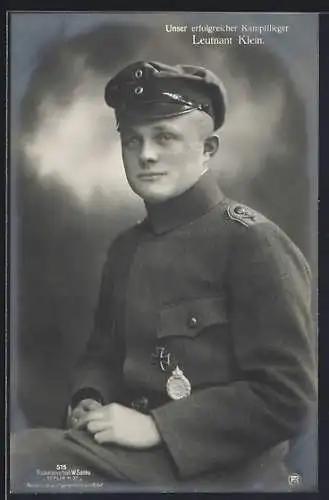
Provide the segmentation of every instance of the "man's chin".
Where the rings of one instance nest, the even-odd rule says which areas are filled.
[[[175,196],[175,194],[162,189],[163,190],[152,188],[148,188],[150,189],[141,189],[134,191],[147,203],[154,204],[158,203],[162,203]]]
[[[168,189],[162,184],[158,181],[152,182],[141,181],[137,179],[135,180],[130,180],[129,184],[134,193],[144,200],[144,202],[151,203],[158,203],[164,201],[167,197],[167,193]]]

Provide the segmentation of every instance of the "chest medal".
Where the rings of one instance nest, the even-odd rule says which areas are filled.
[[[173,370],[172,374],[167,381],[166,387],[167,393],[170,398],[174,400],[178,400],[189,396],[191,392],[191,384],[189,380],[185,377],[182,370],[181,371],[178,366]]]

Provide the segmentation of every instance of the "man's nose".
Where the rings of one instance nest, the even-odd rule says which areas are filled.
[[[158,158],[158,155],[157,150],[154,144],[150,141],[145,140],[140,151],[139,160],[142,168],[146,168],[150,165],[156,162]]]

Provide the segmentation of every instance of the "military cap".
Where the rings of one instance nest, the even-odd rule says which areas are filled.
[[[177,116],[195,109],[208,113],[213,119],[215,130],[222,126],[224,122],[226,106],[226,92],[220,79],[211,71],[203,67],[188,65],[182,65],[170,66],[159,62],[149,61],[151,62],[138,61],[124,68],[108,82],[105,88],[105,102],[115,110],[118,127],[121,121],[136,119],[159,119]]]

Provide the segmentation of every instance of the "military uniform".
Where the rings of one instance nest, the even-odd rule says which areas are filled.
[[[311,348],[310,275],[308,266],[300,251],[277,226],[255,211],[226,199],[217,186],[212,174],[208,171],[193,188],[179,197],[158,206],[149,206],[147,219],[118,238],[110,249],[105,267],[94,333],[89,342],[74,391],[88,387],[97,391],[105,403],[117,401],[151,412],[161,433],[178,477],[182,480],[216,470],[219,477],[243,468],[266,451],[294,436],[314,395],[314,367]],[[166,391],[166,383],[177,364],[191,384],[191,396],[172,402]],[[261,460],[274,467],[280,466],[277,454],[273,463],[265,454]]]
[[[99,445],[83,431],[70,430],[60,437],[62,452],[65,446],[92,465],[99,473],[138,484],[187,486],[229,491],[258,489],[264,491],[287,489],[287,473],[283,464],[288,440],[295,437],[315,397],[315,368],[312,335],[311,300],[311,278],[308,264],[299,249],[274,223],[250,208],[224,197],[211,172],[207,171],[192,188],[177,197],[158,204],[146,204],[147,216],[145,220],[118,236],[109,249],[103,273],[94,329],[78,367],[72,392],[73,406],[84,397],[92,397],[106,404],[117,402],[152,415],[162,438],[162,444],[154,449],[135,451],[111,445]],[[175,389],[186,391],[185,397],[175,400]],[[178,386],[169,382],[178,367]]]

